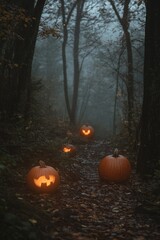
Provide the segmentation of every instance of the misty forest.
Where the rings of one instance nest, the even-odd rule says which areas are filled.
[[[0,215],[0,240],[160,240],[160,235],[160,87],[160,1],[152,0],[0,0]]]

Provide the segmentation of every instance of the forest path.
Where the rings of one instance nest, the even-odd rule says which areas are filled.
[[[38,227],[39,231],[43,232],[44,236],[39,237],[39,239],[50,240],[50,239],[59,240],[160,240],[160,231],[158,223],[147,215],[137,213],[136,209],[138,205],[136,194],[136,190],[140,188],[141,182],[137,178],[133,170],[131,177],[125,184],[106,183],[101,181],[98,174],[98,165],[101,158],[109,153],[110,150],[104,142],[100,141],[92,141],[94,142],[78,145],[78,154],[70,159],[69,158],[70,164],[65,173],[65,167],[60,170],[61,183],[57,191],[51,194],[35,194],[24,188],[24,180],[20,184],[20,188],[15,190],[14,194],[18,202],[18,207],[16,203],[13,208],[17,216],[24,217],[26,221],[29,221],[34,227]],[[23,210],[19,207],[23,201],[25,202]],[[66,172],[68,177],[66,179]],[[9,238],[13,239],[17,238]]]

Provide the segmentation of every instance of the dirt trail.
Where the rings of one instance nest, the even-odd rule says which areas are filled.
[[[138,183],[134,170],[129,181],[124,184],[107,183],[100,181],[98,173],[98,165],[101,158],[111,152],[104,142],[94,141],[87,144],[78,145],[78,154],[70,160],[71,162],[70,167],[66,168],[68,178],[66,178],[65,167],[60,169],[61,183],[59,189],[55,192],[51,194],[35,194],[28,191],[24,190],[24,182],[21,183],[21,188],[15,190],[15,195],[19,202],[25,202],[24,213],[26,221],[29,221],[34,226],[44,233],[45,237],[38,238],[46,240],[54,239],[55,240],[160,240],[160,231],[158,223],[148,215],[136,213],[136,209],[138,205],[135,189],[142,183]],[[18,207],[15,211],[18,216],[22,217],[22,211]],[[26,203],[29,203],[28,211],[26,207]]]

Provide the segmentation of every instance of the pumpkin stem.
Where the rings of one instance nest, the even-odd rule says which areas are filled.
[[[46,166],[45,162],[41,160],[40,159],[39,164],[41,168],[45,168]]]
[[[115,157],[115,158],[119,156],[119,153],[118,148],[115,148],[114,152],[113,153],[113,157]]]

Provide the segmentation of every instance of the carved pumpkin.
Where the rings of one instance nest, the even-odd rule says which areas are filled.
[[[93,136],[94,132],[94,130],[92,126],[88,125],[82,125],[80,129],[80,135],[87,138],[91,138]]]
[[[46,166],[44,162],[40,160],[39,162],[40,166],[36,166],[32,168],[31,169],[28,173],[27,176],[27,183],[29,187],[30,188],[38,192],[51,192],[56,189],[59,185],[60,181],[60,178],[58,173],[54,168],[50,166]]]
[[[118,154],[118,149],[115,149],[113,155],[109,155],[105,157],[101,160],[99,164],[99,169],[98,167],[100,178],[102,178],[104,180],[116,182],[121,182],[125,181],[130,177],[131,171],[131,166],[129,160],[125,157],[121,155]]]
[[[71,156],[75,155],[76,151],[76,147],[74,145],[67,143],[68,144],[64,144],[62,148],[62,151],[65,156]]]

